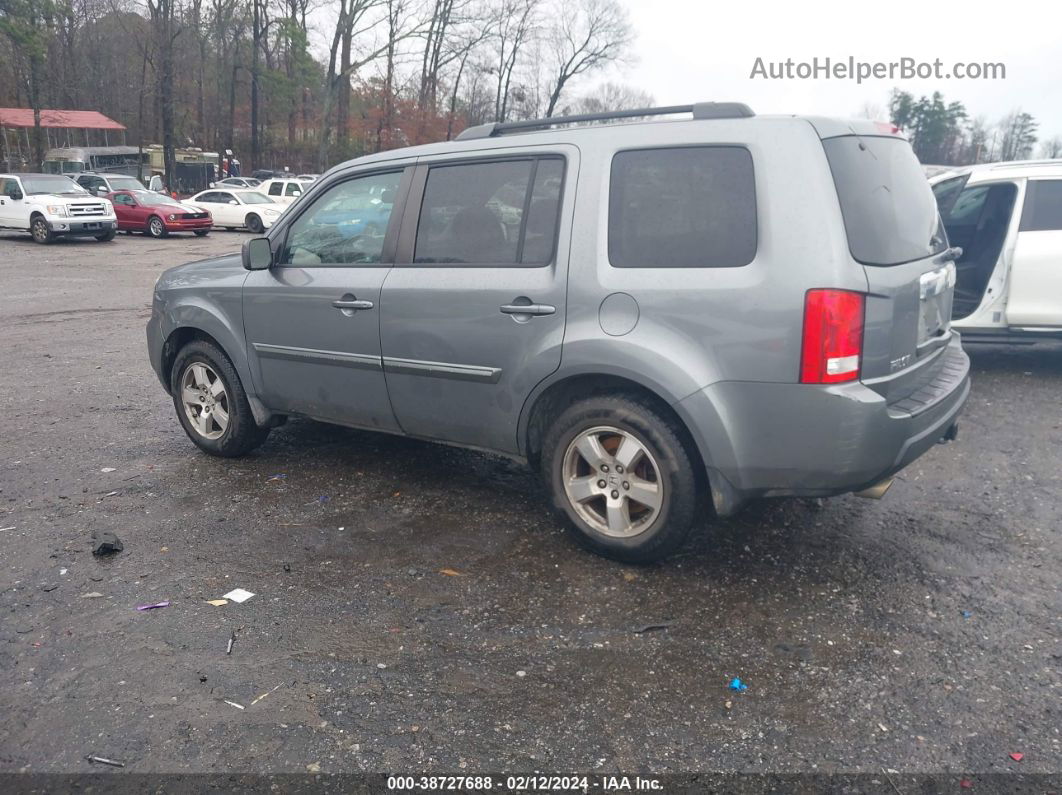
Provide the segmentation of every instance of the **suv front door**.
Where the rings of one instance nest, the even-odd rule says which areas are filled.
[[[517,426],[522,407],[532,389],[559,366],[564,329],[570,222],[578,164],[578,149],[560,145],[546,152],[529,155],[527,150],[502,150],[474,159],[465,154],[419,162],[406,207],[395,266],[384,281],[381,338],[385,373],[392,407],[403,430],[412,435],[513,452],[518,449]]]
[[[373,173],[341,176],[270,235],[276,262],[269,270],[252,271],[245,280],[243,294],[244,326],[253,379],[263,402],[274,411],[297,413],[332,422],[383,430],[398,430],[388,399],[382,368],[379,331],[380,288],[392,264],[399,219],[391,212],[410,176],[398,165]],[[335,209],[351,206],[376,191],[383,195],[374,205],[382,223],[376,234],[347,235],[336,220],[355,222]]]
[[[1006,310],[1007,322],[1012,325],[1045,326],[1062,326],[1062,179],[1029,179],[1026,185],[1024,204],[1011,266],[1011,280]]]

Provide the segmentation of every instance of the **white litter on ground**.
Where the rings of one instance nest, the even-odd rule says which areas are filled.
[[[244,589],[240,588],[236,588],[223,596],[222,598],[230,600],[237,603],[242,603],[253,597],[255,594]]]

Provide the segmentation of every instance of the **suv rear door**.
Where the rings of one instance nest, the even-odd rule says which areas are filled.
[[[507,149],[475,154],[466,153],[419,161],[401,231],[395,267],[387,276],[382,295],[381,340],[388,391],[397,420],[407,434],[503,451],[517,451],[517,422],[526,398],[535,386],[559,366],[564,329],[570,226],[578,169],[578,149],[567,144],[541,149]]]
[[[905,401],[935,379],[947,364],[944,352],[952,338],[950,325],[955,278],[955,268],[933,194],[920,164],[907,141],[898,135],[871,135],[849,134],[823,139],[839,198],[851,255],[863,267],[869,288],[865,306],[863,358],[861,364],[861,380],[902,410],[916,411],[921,407]]]
[[[1062,326],[1062,179],[1029,179],[1026,184],[1025,197],[1011,268],[1011,278],[1006,310],[1007,324],[1033,326]]]

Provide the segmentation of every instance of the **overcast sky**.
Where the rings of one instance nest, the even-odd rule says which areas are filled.
[[[1040,139],[1062,134],[1062,3],[1027,0],[943,2],[936,0],[890,0],[886,2],[752,0],[715,2],[708,0],[624,0],[637,34],[637,63],[609,77],[650,92],[661,105],[703,100],[744,100],[758,113],[805,113],[853,116],[866,104],[881,106],[884,115],[889,91],[895,86],[919,95],[940,90],[948,101],[963,101],[971,116],[986,115],[990,124],[1018,106],[1040,120]],[[948,70],[954,62],[1003,62],[1006,66],[1006,80],[870,80],[859,85],[853,80],[749,80],[757,55],[767,61],[810,60],[814,57],[889,62],[905,56],[928,62],[940,57]]]

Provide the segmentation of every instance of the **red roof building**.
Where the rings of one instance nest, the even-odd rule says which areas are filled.
[[[124,131],[127,127],[96,111],[41,109],[41,127],[55,129],[82,129]],[[0,127],[13,128],[34,128],[33,110],[26,108],[0,108]]]

